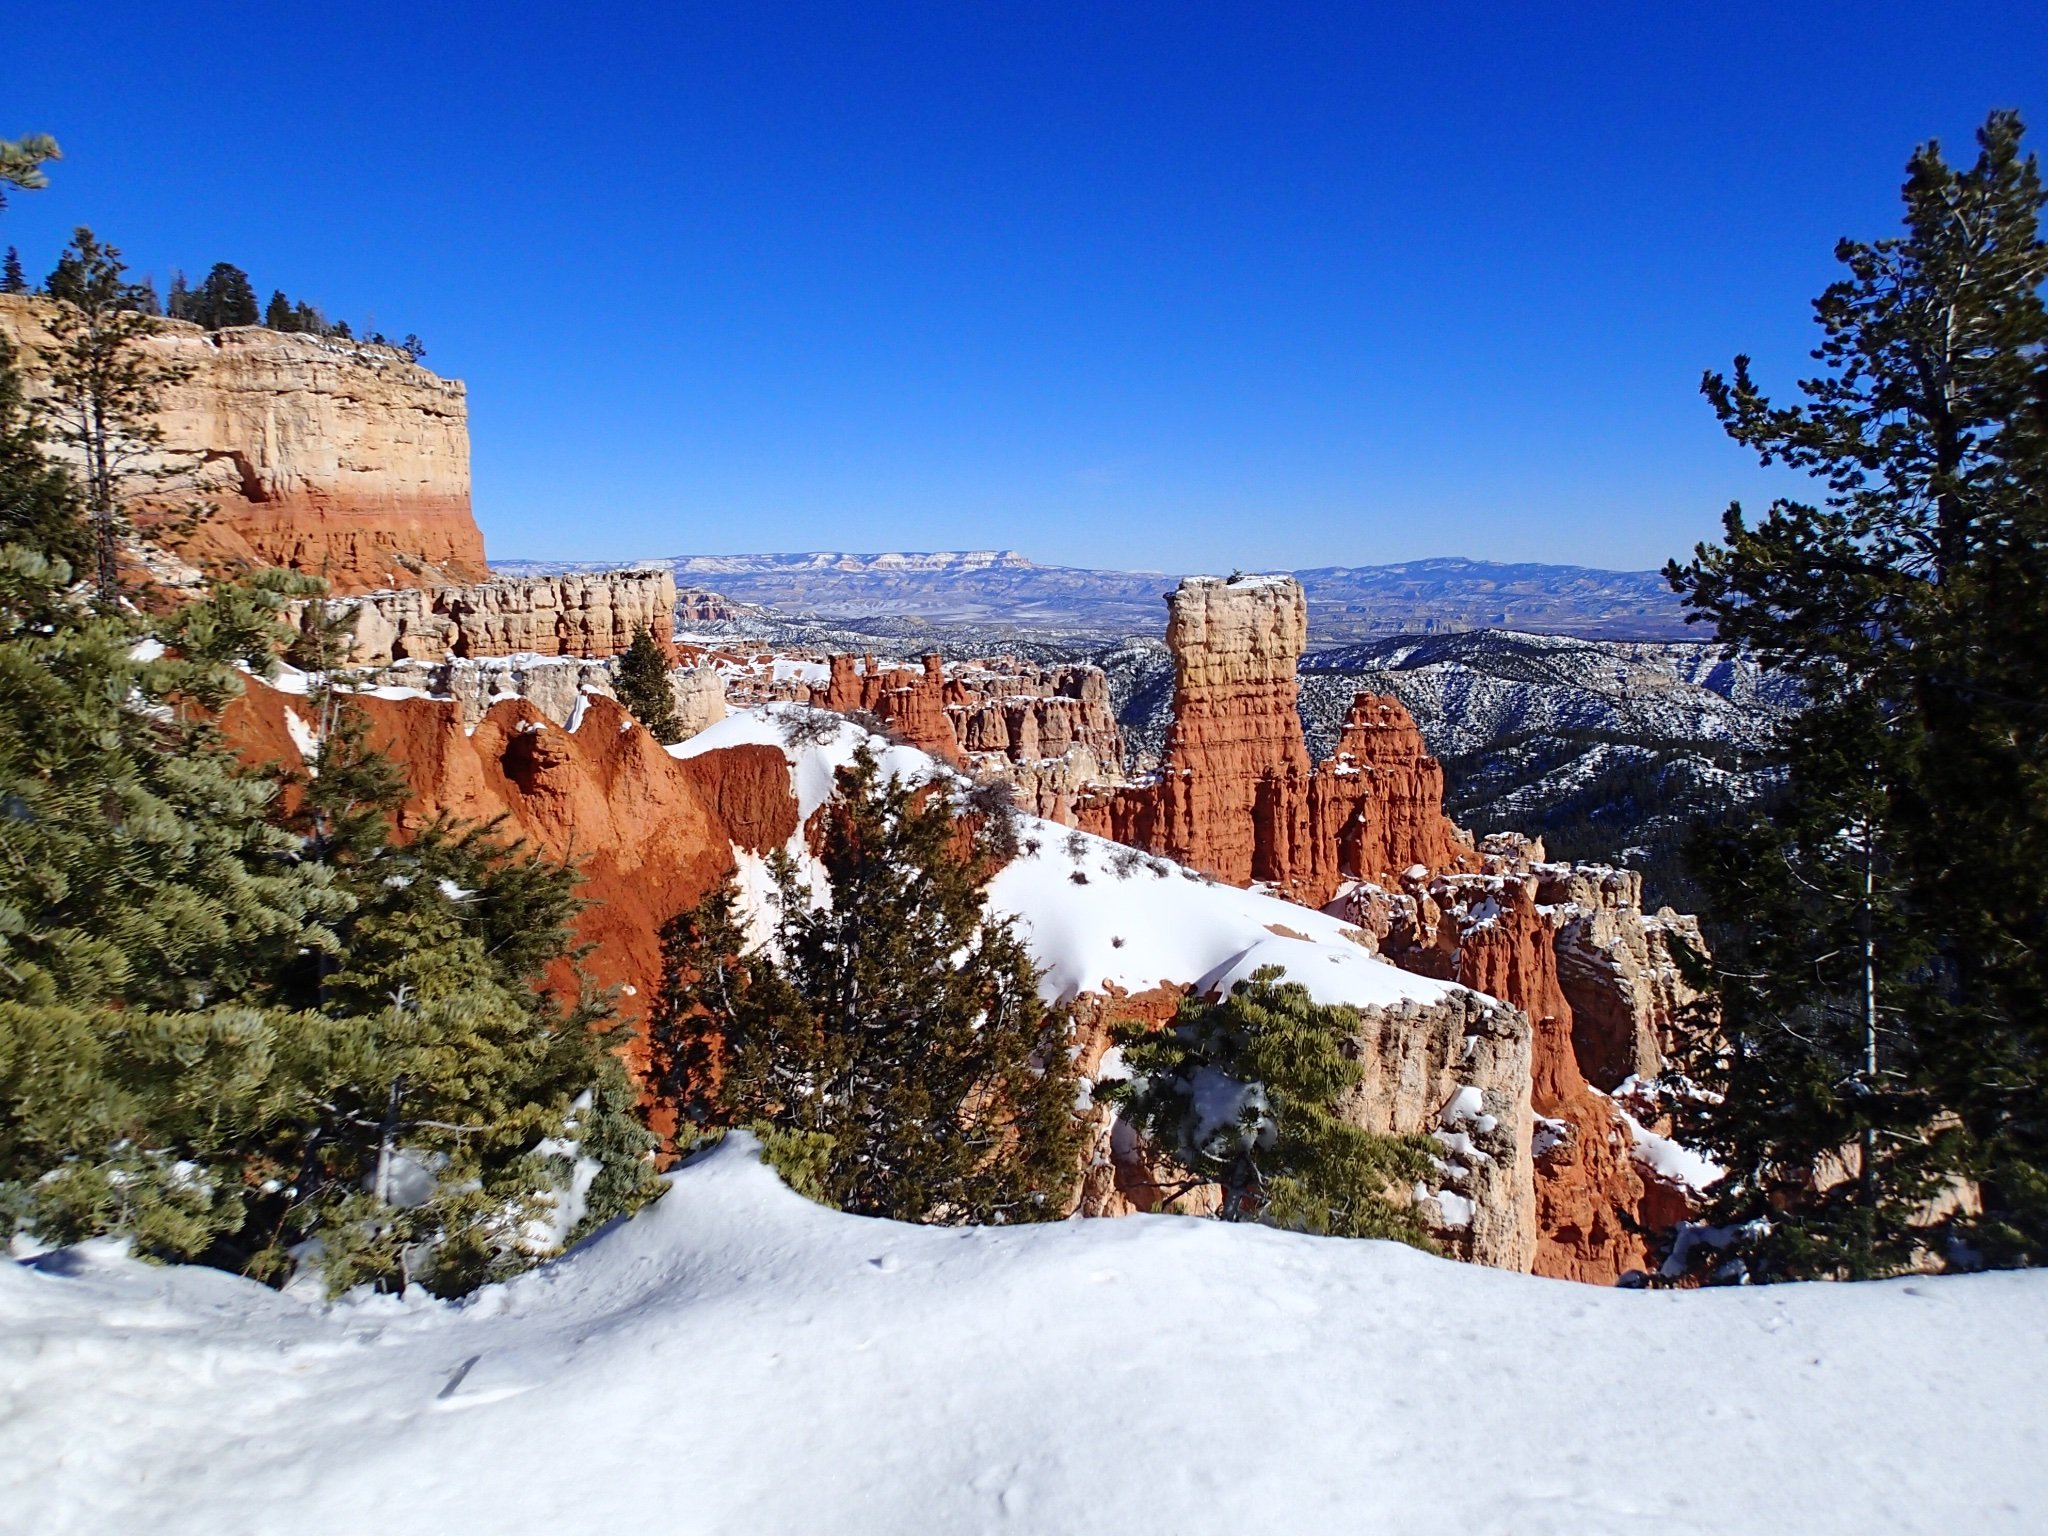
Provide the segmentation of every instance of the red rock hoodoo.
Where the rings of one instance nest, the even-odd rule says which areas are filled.
[[[1258,577],[1246,579],[1188,578],[1169,597],[1167,636],[1175,667],[1174,717],[1156,780],[1087,799],[1075,808],[1082,827],[1185,863],[1235,884],[1261,883],[1306,904],[1321,906],[1345,879],[1390,880],[1412,866],[1447,867],[1458,857],[1463,837],[1442,814],[1443,776],[1407,710],[1392,698],[1358,696],[1334,757],[1312,769],[1298,712],[1297,663],[1307,638],[1306,600],[1293,578]]]

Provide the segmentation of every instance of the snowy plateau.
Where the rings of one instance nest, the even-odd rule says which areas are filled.
[[[15,1531],[660,1533],[1133,1532],[2014,1532],[2040,1530],[2048,1478],[2039,1413],[2048,1276],[2024,1274],[1681,1293],[1606,1291],[1452,1264],[1391,1244],[1318,1239],[1188,1218],[1142,1217],[1015,1228],[924,1229],[833,1213],[788,1192],[737,1135],[670,1176],[665,1198],[541,1270],[454,1304],[382,1296],[321,1305],[207,1269],[147,1267],[103,1242],[0,1268],[0,1525]]]

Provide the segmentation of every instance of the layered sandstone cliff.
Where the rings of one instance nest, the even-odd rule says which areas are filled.
[[[161,502],[209,501],[217,509],[189,532],[158,531],[181,556],[214,572],[271,565],[322,575],[341,593],[485,576],[483,539],[471,513],[465,386],[439,377],[390,348],[249,326],[210,332],[185,322],[163,321],[157,334],[139,345],[151,361],[186,371],[187,377],[164,390],[160,450],[135,465],[165,476],[137,486]],[[52,301],[0,294],[0,335],[16,346],[32,398],[46,393]]]
[[[405,691],[454,703],[466,727],[476,725],[496,704],[523,698],[553,724],[567,726],[580,720],[588,695],[615,697],[615,662],[516,656],[512,657],[434,662],[403,660],[377,667],[352,670],[346,675],[353,686],[366,691]],[[671,693],[684,740],[726,716],[723,682],[713,667],[685,664],[670,670]]]
[[[302,622],[310,625],[323,613],[343,612],[349,619],[351,665],[378,666],[395,661],[433,662],[524,655],[601,659],[621,654],[643,627],[666,647],[672,630],[677,588],[667,569],[633,569],[590,574],[498,579],[459,585],[437,585],[367,593],[341,605],[304,609]]]
[[[1296,667],[1307,638],[1307,607],[1301,587],[1291,578],[1189,578],[1170,597],[1166,640],[1175,662],[1175,716],[1167,738],[1148,843],[1153,850],[1232,883],[1283,884],[1302,854],[1302,820],[1310,763],[1296,710]]]

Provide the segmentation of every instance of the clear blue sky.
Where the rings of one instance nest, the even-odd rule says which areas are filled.
[[[88,222],[156,276],[228,260],[341,316],[426,338],[430,366],[469,382],[477,511],[493,556],[591,558],[766,550],[1015,547],[1046,561],[1148,568],[1276,568],[1452,555],[1646,567],[1712,533],[1729,498],[1765,499],[1776,486],[1721,437],[1696,389],[1700,371],[1746,349],[1774,384],[1797,376],[1836,237],[1890,232],[1904,157],[1930,134],[1963,156],[1987,107],[2019,107],[2048,144],[2048,5],[1928,4],[1445,6],[859,0],[622,6],[459,5],[45,5],[10,23],[0,62],[0,135],[51,131],[67,150],[49,192],[15,197],[0,231],[42,273],[73,223]]]

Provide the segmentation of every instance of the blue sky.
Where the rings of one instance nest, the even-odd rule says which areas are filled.
[[[51,131],[67,150],[49,192],[15,197],[0,228],[38,274],[82,221],[159,277],[225,260],[355,322],[424,337],[430,366],[469,382],[476,509],[492,555],[599,559],[762,550],[1012,547],[1051,562],[1146,568],[1277,568],[1450,556],[1647,567],[1713,533],[1724,504],[1785,490],[1721,438],[1696,383],[1741,349],[1780,387],[1799,375],[1835,238],[1890,233],[1904,157],[1930,135],[1962,157],[1986,108],[2019,107],[2048,139],[2048,7],[2036,4],[1379,6],[730,0],[721,5],[58,5],[13,28],[0,61],[0,135]]]

